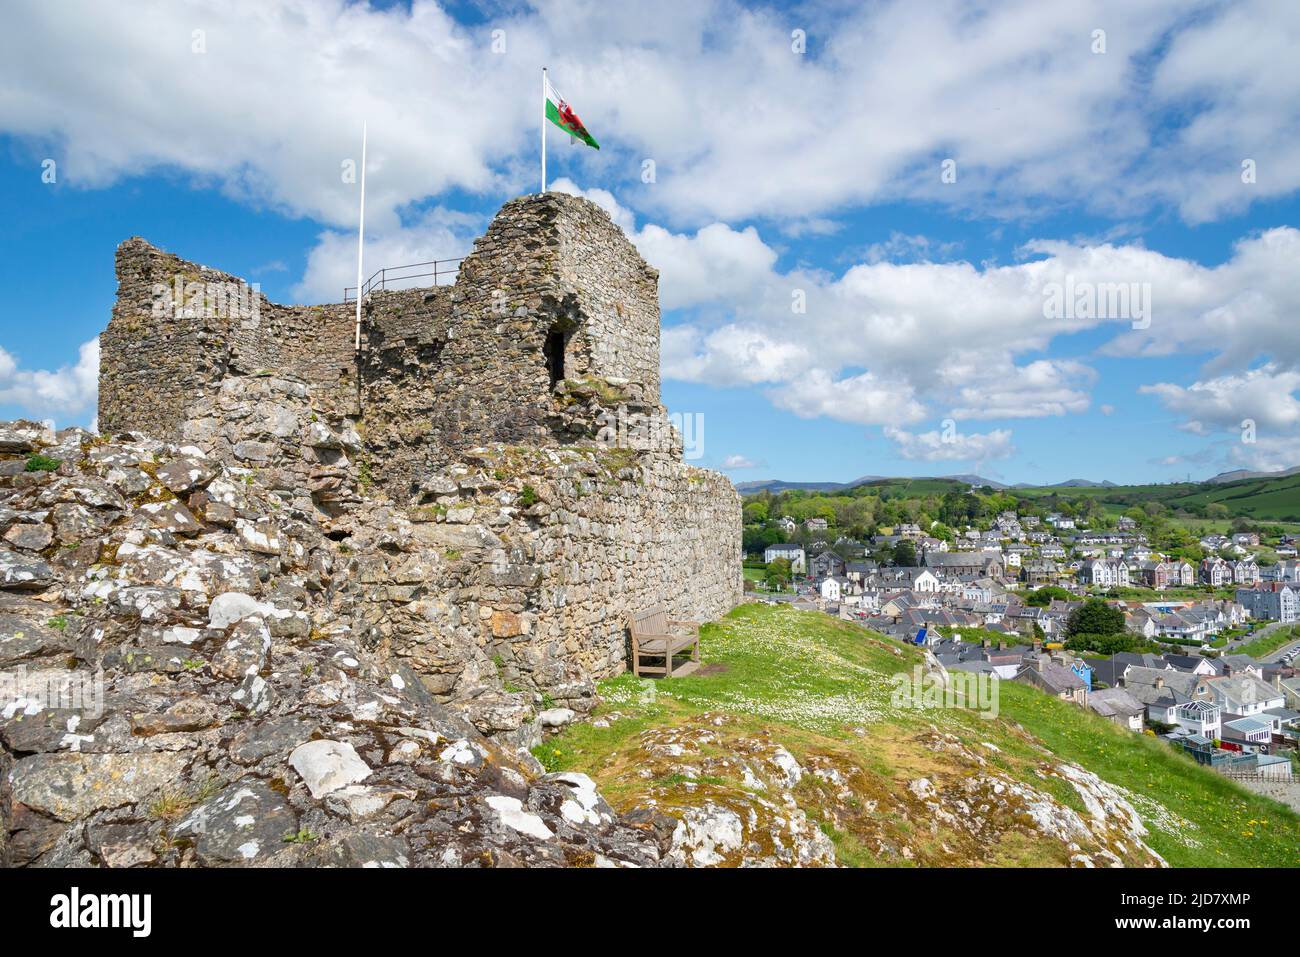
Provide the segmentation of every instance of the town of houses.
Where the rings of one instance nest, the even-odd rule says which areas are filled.
[[[1271,664],[1211,646],[1223,633],[1262,621],[1286,623],[1300,621],[1300,567],[1291,538],[1272,546],[1278,561],[1262,565],[1254,558],[1261,541],[1253,531],[1201,539],[1207,557],[1197,564],[1156,553],[1131,519],[1121,518],[1114,530],[1088,531],[1067,516],[1025,517],[1003,512],[989,529],[964,528],[953,543],[926,535],[916,524],[903,524],[864,543],[830,535],[825,519],[809,519],[802,527],[813,536],[806,544],[773,544],[763,551],[766,564],[784,558],[802,585],[790,599],[796,608],[817,609],[927,648],[943,668],[991,674],[1037,687],[1137,732],[1153,731],[1184,748],[1195,760],[1229,772],[1291,780],[1292,761],[1276,752],[1295,748],[1300,740],[1300,672],[1292,665],[1296,651]],[[1221,591],[1201,597],[1107,602],[1122,609],[1127,630],[1135,636],[1167,644],[1168,654],[1122,652],[1106,657],[1086,657],[1066,651],[1061,641],[1068,617],[1091,595],[1119,588],[1144,588],[1158,593],[1203,586]],[[916,564],[900,566],[869,560],[903,541],[912,543]],[[1026,593],[1044,585],[1059,586],[1071,595],[1042,605],[1026,603]],[[779,523],[789,535],[798,527],[786,516]],[[978,633],[979,640],[962,639],[962,628]]]

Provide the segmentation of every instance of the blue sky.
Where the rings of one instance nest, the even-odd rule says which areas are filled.
[[[861,475],[978,473],[1004,481],[1159,481],[1300,464],[1300,26],[1300,7],[1286,2],[1110,2],[757,5],[664,1],[652,9],[582,0],[529,4],[352,4],[331,0],[172,4],[149,0],[124,8],[75,0],[63,4],[15,3],[0,41],[0,253],[7,298],[0,320],[0,414],[87,425],[94,416],[96,347],[114,298],[113,248],[130,234],[256,282],[275,301],[335,301],[354,271],[356,190],[338,171],[358,154],[360,118],[370,122],[367,266],[462,255],[504,200],[537,189],[538,69],[543,63],[603,146],[599,153],[551,138],[551,186],[584,194],[605,207],[662,275],[664,403],[704,418],[703,463],[743,480],[847,480]],[[1119,282],[1149,292],[1150,314],[1055,318],[1045,308],[1051,288],[1102,289]],[[1255,423],[1255,442],[1241,441],[1244,420]]]

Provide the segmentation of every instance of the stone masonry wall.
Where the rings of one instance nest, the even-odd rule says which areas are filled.
[[[363,429],[376,482],[399,499],[414,492],[422,476],[454,459],[457,451],[491,443],[550,445],[563,441],[552,421],[561,412],[544,349],[550,332],[565,335],[563,378],[572,380],[596,377],[635,391],[641,402],[658,404],[659,315],[656,275],[602,210],[586,200],[560,194],[522,197],[505,205],[461,265],[455,286],[373,295],[369,301],[364,372]]]
[[[494,677],[507,684],[546,691],[563,701],[586,681],[622,672],[628,659],[627,617],[661,603],[673,618],[706,622],[723,615],[741,601],[739,495],[722,475],[683,464],[671,455],[598,448],[549,449],[497,446],[478,449],[425,482],[422,503],[401,511],[384,506],[357,520],[354,541],[365,557],[352,572],[344,603],[354,610],[354,626],[371,647],[408,662],[436,696],[465,699]]]
[[[227,324],[224,320],[176,315],[172,309],[159,307],[156,291],[173,289],[177,278],[183,284],[193,282],[237,282],[235,278],[188,263],[135,237],[121,244],[116,253],[118,293],[107,329],[100,335],[101,357],[99,384],[99,426],[106,434],[135,429],[167,440],[177,437],[183,410],[193,399],[216,388],[228,368]]]
[[[583,366],[576,374],[590,373],[606,380],[635,382],[643,389],[643,400],[651,405],[659,402],[660,316],[658,297],[658,272],[632,251],[616,226],[596,209],[581,207],[582,215],[575,215],[564,206],[566,215],[556,217],[555,228],[559,238],[561,282],[581,305],[582,316],[572,353]]]
[[[347,305],[289,306],[274,304],[238,277],[180,259],[137,237],[120,244],[116,256],[118,292],[109,326],[101,336],[99,423],[102,432],[140,431],[162,439],[175,439],[193,404],[214,396],[226,376],[277,373],[311,385],[315,400],[325,409],[354,412],[357,391],[352,312]]]

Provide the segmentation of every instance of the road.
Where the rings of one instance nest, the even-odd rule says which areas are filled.
[[[1221,649],[1221,653],[1229,653],[1237,650],[1244,644],[1263,638],[1280,628],[1291,628],[1295,622],[1273,622],[1250,634],[1230,641]],[[1294,641],[1259,659],[1262,662],[1271,662],[1279,660],[1281,656],[1291,649],[1300,646],[1300,639]]]

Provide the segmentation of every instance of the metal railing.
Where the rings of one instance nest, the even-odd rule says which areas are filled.
[[[362,298],[377,290],[392,288],[410,288],[426,285],[441,285],[440,279],[450,277],[449,281],[454,282],[460,264],[465,257],[439,260],[393,267],[386,267],[377,271],[362,284]],[[356,297],[356,287],[347,286],[344,290],[344,302],[354,301]],[[420,283],[411,281],[432,278],[432,283]],[[424,272],[409,272],[423,268]],[[408,285],[397,285],[402,283],[411,283]]]

